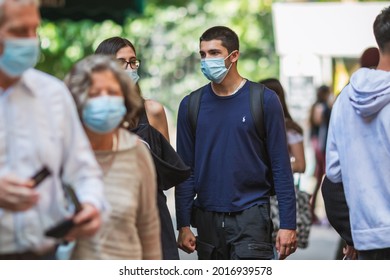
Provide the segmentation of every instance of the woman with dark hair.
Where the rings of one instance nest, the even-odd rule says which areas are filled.
[[[95,52],[97,54],[111,55],[115,57],[136,85],[140,94],[142,94],[138,83],[139,77],[138,72],[141,62],[136,56],[136,51],[134,45],[127,39],[119,37],[113,37],[105,40],[100,43]],[[166,115],[163,106],[155,100],[142,98],[144,103],[144,111],[151,126],[152,126],[156,129],[169,141],[168,125]],[[133,118],[130,124],[130,128],[136,127],[142,114],[141,116]]]
[[[278,96],[282,106],[285,118],[286,129],[287,133],[287,138],[288,146],[291,158],[291,163],[293,173],[304,173],[306,166],[303,141],[303,130],[292,118],[290,114],[286,104],[284,91],[280,81],[274,78],[270,78],[260,81],[260,82],[270,89],[274,91]]]
[[[167,121],[164,109],[162,105],[154,100],[142,98],[138,82],[139,77],[137,71],[140,65],[140,61],[136,56],[136,52],[133,44],[128,39],[117,37],[113,37],[107,39],[100,43],[95,52],[97,54],[102,54],[114,56],[126,72],[136,84],[144,105],[140,113],[128,122],[128,129],[137,134],[148,144],[153,157],[158,177],[157,182],[158,189],[157,198],[160,219],[161,231],[161,239],[163,255],[163,259],[179,259],[179,255],[171,216],[166,201],[167,200],[164,191],[182,181],[180,178],[184,176],[184,181],[189,175],[189,169],[181,160],[177,154],[169,144],[169,138]]]

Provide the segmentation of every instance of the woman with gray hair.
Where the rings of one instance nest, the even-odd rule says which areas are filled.
[[[142,103],[133,83],[117,62],[108,56],[92,55],[78,62],[67,76],[65,82],[73,96],[86,133],[104,174],[105,194],[112,208],[109,218],[96,236],[90,239],[77,240],[76,246],[72,255],[72,259],[161,259],[160,229],[156,199],[156,176],[152,160],[148,149],[137,136],[131,133],[125,128],[141,107]]]

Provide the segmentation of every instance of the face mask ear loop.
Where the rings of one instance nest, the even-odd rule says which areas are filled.
[[[228,59],[236,50],[235,50],[231,52],[224,60]],[[232,61],[229,67],[229,68],[226,69],[229,71],[233,63]]]

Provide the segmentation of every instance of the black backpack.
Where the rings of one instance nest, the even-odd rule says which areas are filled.
[[[271,195],[275,194],[272,172],[269,156],[266,149],[266,132],[264,128],[264,111],[263,109],[265,85],[258,83],[250,82],[250,106],[251,114],[254,120],[256,131],[260,139],[260,156],[262,160],[267,166],[269,170],[267,176],[271,184]],[[188,109],[188,118],[193,138],[195,140],[197,120],[200,107],[200,103],[204,90],[207,85],[205,85],[189,94],[187,111]]]

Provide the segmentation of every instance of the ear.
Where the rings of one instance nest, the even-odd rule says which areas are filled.
[[[240,54],[238,50],[237,50],[233,51],[233,52],[230,57],[230,60],[232,63],[237,62],[238,58],[239,58]]]

